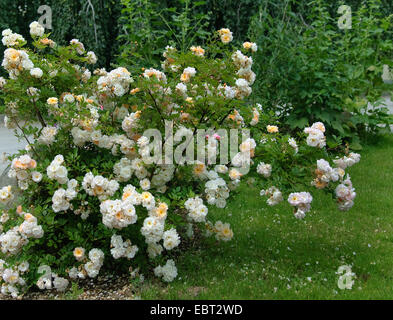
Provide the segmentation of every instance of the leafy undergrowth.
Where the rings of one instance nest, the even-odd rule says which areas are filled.
[[[393,191],[393,136],[379,138],[378,142],[363,149],[361,162],[351,169],[351,175],[357,194],[355,205],[349,212],[340,212],[332,200],[321,192],[315,195],[312,209],[304,220],[298,220],[293,217],[288,204],[284,203],[272,208],[267,206],[264,198],[260,197],[258,189],[246,186],[248,192],[240,192],[235,200],[224,210],[211,210],[208,214],[231,223],[236,234],[232,241],[218,246],[206,243],[186,251],[178,260],[179,278],[167,286],[154,280],[146,280],[141,291],[141,299],[390,299],[393,295]],[[337,283],[339,277],[336,273],[340,265],[351,265],[357,277],[351,290],[340,290]]]

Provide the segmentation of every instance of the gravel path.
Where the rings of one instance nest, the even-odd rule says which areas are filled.
[[[1,122],[0,127],[0,154],[1,156],[4,152],[9,153],[14,153],[23,148],[26,146],[26,142],[22,141],[19,142],[17,138],[14,135],[12,130],[8,130],[8,129],[4,127],[3,122]],[[1,161],[0,162],[0,176],[2,172],[3,172],[7,165]]]
[[[77,290],[72,290],[70,285],[65,293],[60,293],[54,290],[35,291],[29,292],[19,298],[21,300],[141,300],[139,293],[141,289],[140,286],[135,286],[130,283],[130,276],[124,275],[122,276],[99,276],[94,279],[79,280]],[[14,298],[0,294],[0,300],[14,300]]]

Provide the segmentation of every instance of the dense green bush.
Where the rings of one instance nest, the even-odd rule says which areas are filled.
[[[115,61],[118,50],[116,38],[120,35],[126,34],[126,28],[123,24],[132,15],[136,20],[136,27],[144,19],[150,16],[151,24],[162,27],[164,25],[160,18],[157,19],[157,12],[169,8],[180,12],[184,5],[184,1],[159,0],[139,0],[135,1],[121,0],[92,0],[88,1],[76,0],[48,0],[44,1],[36,0],[2,0],[0,4],[0,26],[2,30],[9,28],[25,36],[29,21],[37,20],[40,15],[36,12],[39,6],[45,4],[51,6],[53,13],[53,22],[52,39],[62,44],[66,44],[72,37],[76,37],[94,51],[100,59],[100,64],[109,67],[110,63]],[[281,13],[285,7],[288,13],[302,18],[306,20],[313,7],[307,1],[299,0],[291,0],[290,5],[286,5],[286,1],[260,0],[207,0],[203,1],[190,1],[194,7],[193,14],[205,15],[210,13],[209,23],[204,30],[208,32],[224,27],[228,27],[233,31],[236,42],[245,39],[248,32],[253,13],[260,8],[265,8],[272,17],[282,18]],[[393,3],[388,0],[381,0],[380,10],[385,16],[393,11]],[[337,10],[337,1],[333,0],[324,1],[331,15],[335,15]],[[344,2],[356,11],[363,1],[355,0],[348,0]],[[134,12],[129,10],[139,6],[144,9]],[[170,19],[170,15],[165,15],[166,19]],[[94,30],[95,22],[97,37]],[[4,49],[0,43],[0,50]],[[121,9],[124,11],[121,18]]]
[[[268,10],[262,7],[254,19],[250,29],[253,37],[261,48],[256,57],[255,66],[257,77],[255,95],[263,100],[265,107],[280,112],[282,120],[291,128],[301,128],[309,122],[322,121],[327,124],[333,133],[328,142],[332,146],[342,142],[342,138],[353,143],[354,147],[358,146],[358,135],[367,132],[375,132],[388,129],[391,118],[381,109],[366,112],[367,101],[376,106],[383,92],[391,89],[391,85],[384,84],[381,77],[384,63],[392,66],[391,54],[393,46],[391,39],[392,29],[391,16],[383,17],[380,11],[380,1],[370,0],[356,11],[352,11],[352,29],[342,30],[336,25],[340,14],[331,15],[326,5],[320,0],[311,2],[312,10],[306,21],[303,17],[294,13],[290,7],[293,1],[288,0],[283,8],[281,17],[271,15]],[[386,125],[380,128],[381,123]]]
[[[141,67],[158,67],[160,63],[162,52],[167,45],[175,47],[182,52],[186,51],[195,43],[201,44],[209,35],[208,28],[209,15],[202,12],[198,12],[199,8],[206,3],[203,1],[180,0],[175,2],[171,1],[167,2],[157,2],[146,0],[120,0],[123,6],[122,13],[120,20],[123,32],[119,37],[122,43],[120,56],[118,60],[121,65],[125,65],[129,68],[138,69]]]
[[[52,11],[52,30],[45,30],[51,33],[51,39],[62,45],[68,44],[71,39],[77,38],[97,54],[100,59],[100,66],[104,66],[108,68],[115,54],[119,50],[116,46],[116,39],[119,32],[120,25],[118,23],[121,5],[119,0],[88,0],[90,1],[78,0],[71,1],[65,0],[20,0],[14,1],[6,0],[2,0],[0,4],[0,29],[3,30],[9,28],[28,39],[28,26],[31,21],[37,20],[41,15],[37,11],[41,5],[47,5],[51,7]],[[0,43],[0,50],[4,52],[4,47]]]

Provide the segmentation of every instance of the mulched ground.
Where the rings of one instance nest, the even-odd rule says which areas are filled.
[[[107,275],[109,276],[99,276],[95,279],[80,280],[78,283],[78,290],[76,294],[72,294],[72,289],[68,289],[66,293],[60,293],[55,290],[48,290],[31,292],[27,293],[20,298],[22,300],[135,300],[140,299],[130,282],[130,275],[116,276]],[[8,296],[4,296],[0,294],[0,300],[15,300]]]

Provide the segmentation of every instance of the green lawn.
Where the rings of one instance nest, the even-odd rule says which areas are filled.
[[[267,206],[256,188],[248,188],[247,192],[243,192],[224,210],[212,210],[208,213],[216,219],[230,222],[236,235],[231,242],[210,246],[205,243],[198,248],[194,248],[177,259],[179,277],[168,286],[156,280],[147,280],[141,291],[142,299],[393,299],[393,136],[380,138],[378,142],[363,149],[361,162],[348,170],[357,193],[354,207],[348,212],[340,212],[331,197],[319,192],[314,193],[313,209],[304,220],[298,220],[293,217],[287,203],[272,208]],[[340,290],[337,285],[338,276],[336,272],[339,266],[349,263],[357,276],[352,290]]]

